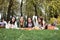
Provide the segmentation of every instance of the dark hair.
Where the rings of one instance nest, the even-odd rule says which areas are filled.
[[[42,27],[43,25],[43,17],[38,17],[37,20],[38,18],[42,21],[40,23]]]
[[[40,18],[41,22],[42,27],[43,25],[43,18]]]
[[[13,23],[12,20],[13,17],[12,17],[10,23],[11,24],[15,24],[16,18],[15,16],[14,19],[15,17],[15,21]]]
[[[21,24],[21,19],[20,21],[21,17],[23,17],[23,23],[24,21],[24,17],[22,16],[21,15],[19,21]],[[23,28],[24,27],[24,23],[21,25],[19,26]]]
[[[55,24],[53,23],[50,25],[55,26]]]
[[[2,16],[1,21],[1,23],[4,19],[5,20]]]
[[[34,25],[33,21],[31,17],[28,17],[27,19],[27,23],[26,27],[28,27],[28,18],[30,18],[31,19],[32,27],[34,27]]]

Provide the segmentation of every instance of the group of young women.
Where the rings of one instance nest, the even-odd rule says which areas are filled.
[[[26,19],[25,20],[23,16],[21,16],[17,22],[16,17],[12,17],[10,21],[8,22],[4,21],[3,17],[1,22],[2,22],[2,24],[1,26],[6,26],[4,27],[8,29],[11,28],[16,28],[14,29],[21,28],[31,28],[38,27],[40,29],[47,29],[49,25],[46,25],[46,24],[43,18],[41,17],[36,17],[38,18],[34,20],[30,17],[29,17]],[[50,24],[50,26],[51,26],[51,25]],[[1,24],[1,23],[0,23],[0,24]]]

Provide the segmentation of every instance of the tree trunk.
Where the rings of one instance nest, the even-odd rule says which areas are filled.
[[[21,16],[23,16],[22,9],[23,4],[23,0],[21,2],[20,10],[21,14]]]
[[[33,5],[35,9],[35,16],[39,16],[37,14],[37,8],[36,4],[33,3]]]
[[[13,4],[13,2],[14,1],[10,0],[9,3],[8,9],[7,14],[8,12],[7,17],[7,22],[10,21],[11,12],[11,8]]]

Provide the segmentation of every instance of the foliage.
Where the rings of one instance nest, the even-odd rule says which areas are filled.
[[[54,21],[57,21],[57,24],[60,24],[60,16],[57,17],[59,18],[50,18],[49,24],[50,23],[54,23]]]
[[[57,19],[58,22],[56,23],[60,24],[60,15]]]
[[[54,21],[57,19],[53,17],[54,18],[50,18],[49,24],[50,22],[51,24],[55,22]]]
[[[20,2],[18,1],[20,0],[12,0],[12,4],[13,3],[11,7],[11,11],[10,9],[11,13],[11,15],[14,14],[12,15],[16,14],[16,16],[19,11],[20,15],[22,13],[24,17],[26,15],[32,17],[33,15],[42,16],[46,19],[44,20],[51,20],[49,19],[53,17],[57,18],[58,18],[58,17],[60,14],[60,0],[24,0]],[[7,16],[8,12],[7,14],[8,11],[9,5],[9,0],[0,0],[0,12],[2,12],[6,14]],[[21,5],[22,5],[22,6],[21,7]]]

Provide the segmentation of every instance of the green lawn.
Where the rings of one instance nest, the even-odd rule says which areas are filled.
[[[29,30],[23,30],[11,29],[0,29],[0,40],[60,40],[60,30],[33,30],[27,31]]]

